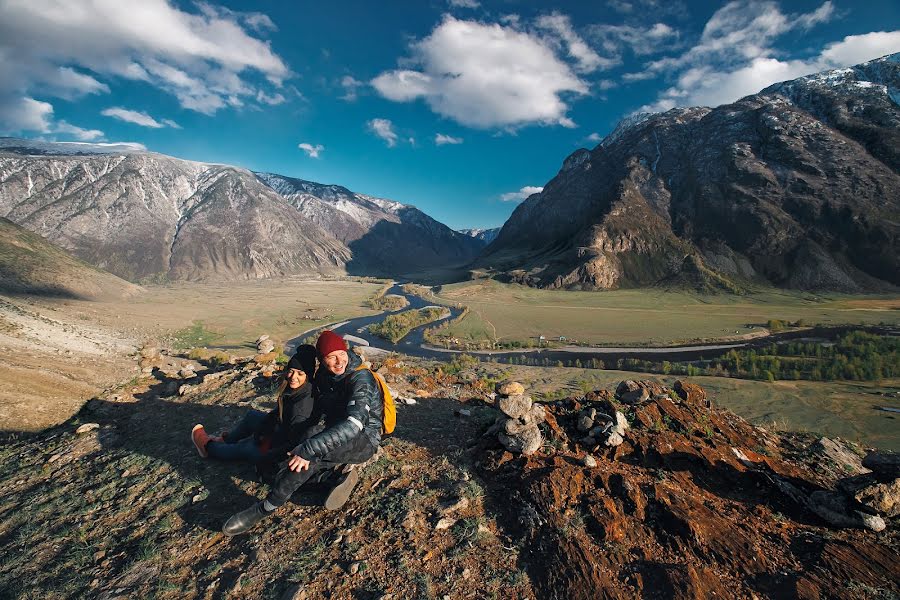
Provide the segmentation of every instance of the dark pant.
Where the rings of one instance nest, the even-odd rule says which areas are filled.
[[[261,428],[268,414],[257,410],[249,410],[234,429],[224,435],[225,442],[211,441],[205,446],[210,457],[222,460],[257,462],[264,456],[258,446],[254,436]]]
[[[278,472],[273,486],[267,498],[269,503],[276,506],[282,506],[296,490],[316,474],[339,465],[350,464],[356,464],[364,462],[374,455],[376,448],[364,433],[360,433],[346,445],[340,446],[328,453],[324,457],[312,460],[307,470],[296,472],[290,470],[285,463]]]

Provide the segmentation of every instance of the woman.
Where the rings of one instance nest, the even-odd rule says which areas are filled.
[[[316,349],[309,345],[301,345],[286,366],[282,382],[277,393],[277,406],[268,413],[251,409],[233,430],[220,436],[212,437],[207,434],[202,424],[195,425],[191,434],[192,440],[200,456],[225,460],[254,462],[259,466],[270,465],[287,459],[288,451],[298,445],[307,435],[308,421],[314,406],[312,380],[315,367]]]

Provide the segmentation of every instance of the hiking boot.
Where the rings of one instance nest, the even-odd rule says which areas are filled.
[[[336,510],[342,507],[347,501],[351,493],[359,479],[359,474],[358,469],[351,467],[348,473],[343,476],[329,493],[324,504],[325,508],[329,510]]]
[[[257,502],[250,507],[231,516],[225,524],[222,530],[225,535],[230,537],[244,533],[250,529],[270,514],[264,510],[262,502]]]
[[[197,424],[192,428],[191,437],[192,441],[201,457],[206,458],[208,457],[208,453],[206,447],[211,439],[205,431],[203,424]]]

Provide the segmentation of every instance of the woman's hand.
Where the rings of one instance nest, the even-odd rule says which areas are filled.
[[[288,452],[287,454],[291,457],[289,460],[288,465],[291,471],[298,472],[309,469],[310,461],[305,459],[300,456]]]

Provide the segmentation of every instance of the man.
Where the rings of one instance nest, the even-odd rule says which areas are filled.
[[[266,499],[232,516],[223,527],[223,533],[230,536],[241,534],[283,505],[298,488],[315,474],[335,466],[359,464],[372,457],[380,444],[383,416],[383,403],[382,392],[372,373],[366,369],[358,370],[361,363],[359,357],[349,351],[344,339],[330,330],[322,332],[316,344],[320,365],[315,378],[315,386],[318,395],[311,423],[316,424],[323,414],[325,418],[325,429],[307,439],[290,452],[287,465],[281,468]],[[337,484],[326,499],[325,507],[332,510],[340,507],[346,502],[359,477],[357,470],[351,468],[342,481]]]

